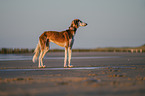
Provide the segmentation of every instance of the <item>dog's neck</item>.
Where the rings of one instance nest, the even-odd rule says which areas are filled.
[[[76,33],[77,29],[78,28],[71,27],[70,26],[68,30],[66,30],[68,33],[70,38],[73,38]]]
[[[77,28],[73,27],[69,27],[69,29],[67,31],[73,35],[75,35],[75,34],[77,30]]]

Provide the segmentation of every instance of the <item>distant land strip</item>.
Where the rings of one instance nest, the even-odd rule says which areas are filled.
[[[71,51],[76,52],[126,52],[137,53],[141,53],[145,52],[145,44],[139,47],[110,47],[102,48],[88,49],[74,49]],[[0,54],[16,54],[29,53],[33,53],[34,51],[34,49],[22,48],[1,48],[0,50]],[[64,52],[64,50],[62,49],[50,49],[49,52]]]

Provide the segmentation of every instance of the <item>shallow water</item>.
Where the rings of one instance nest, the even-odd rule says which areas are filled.
[[[91,70],[96,69],[103,69],[108,68],[119,69],[132,68],[136,68],[136,66],[114,66],[110,67],[82,67],[68,68],[47,68],[33,69],[4,69],[0,70],[1,71],[41,71],[54,70],[88,70],[93,69]]]
[[[0,61],[8,61],[21,60],[31,60],[32,56],[26,56],[14,54],[0,54]]]
[[[26,56],[14,54],[0,54],[0,61],[8,61],[21,60],[32,60],[32,56]],[[72,59],[94,59],[107,58],[121,58],[118,56],[93,56],[91,57],[72,57]],[[46,57],[43,59],[52,59],[53,60],[64,59],[64,57]]]

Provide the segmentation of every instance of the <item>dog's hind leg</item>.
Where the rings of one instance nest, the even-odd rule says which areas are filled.
[[[46,40],[42,37],[41,37],[39,38],[41,51],[39,57],[39,63],[38,67],[40,68],[43,67],[43,57],[42,59],[44,51],[46,43]]]
[[[42,54],[42,60],[43,60],[44,57],[47,52],[48,52],[49,48],[49,39],[47,39],[45,48]],[[43,68],[47,66],[43,65],[43,61],[41,64],[41,65]]]
[[[41,50],[39,57],[39,63],[38,67],[41,68],[43,65],[42,57],[44,50]]]

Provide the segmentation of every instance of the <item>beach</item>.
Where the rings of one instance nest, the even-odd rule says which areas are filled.
[[[145,94],[145,53],[140,53],[118,52],[72,52],[72,60],[71,62],[74,67],[72,68],[63,68],[64,54],[63,52],[50,52],[45,56],[44,61],[46,68],[37,68],[38,62],[34,63],[31,61],[33,54],[25,54],[5,55],[1,55],[0,62],[0,96],[27,96],[25,95],[32,96],[144,96]]]

